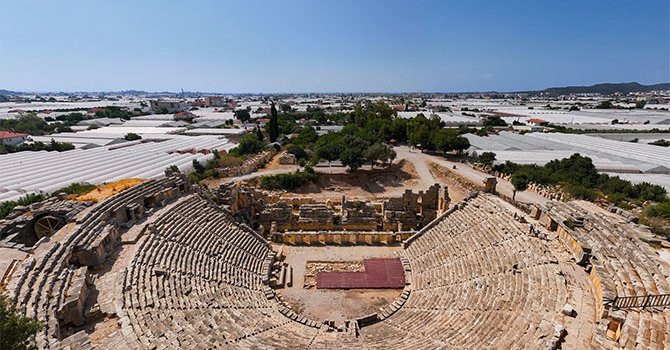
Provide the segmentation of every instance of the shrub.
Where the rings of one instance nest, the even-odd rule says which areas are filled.
[[[234,156],[241,156],[249,154],[255,154],[261,151],[264,147],[264,143],[258,140],[255,133],[248,133],[241,138],[239,143],[237,147],[231,150],[229,153]]]
[[[646,209],[646,214],[651,217],[655,217],[660,218],[667,220],[670,220],[670,201],[665,201],[667,202],[660,203],[650,206]]]
[[[43,328],[43,324],[31,318],[22,316],[20,312],[15,308],[10,300],[5,296],[0,294],[0,349],[37,349],[31,340],[33,335]]]
[[[261,187],[272,190],[292,190],[309,183],[314,182],[317,178],[317,176],[312,168],[306,165],[304,172],[299,170],[293,173],[262,176],[260,179]]]
[[[96,188],[96,186],[95,185],[80,183],[73,183],[65,187],[60,189],[52,193],[54,194],[51,195],[56,195],[60,193],[65,193],[70,195],[74,195],[74,194],[78,195],[86,193]]]
[[[16,200],[10,201],[5,201],[0,204],[0,219],[3,219],[9,215],[13,209],[17,206],[25,206],[42,201],[49,197],[43,194],[39,193],[37,194],[29,194]]]
[[[129,141],[138,140],[142,139],[143,138],[139,135],[135,133],[129,133],[125,135],[124,139]]]
[[[651,145],[654,145],[664,147],[670,147],[670,141],[666,141],[666,140],[661,139],[653,142],[648,143]]]
[[[478,162],[487,166],[491,166],[496,159],[496,154],[493,152],[484,152],[478,156],[477,160]]]
[[[220,167],[230,167],[239,166],[243,164],[243,159],[229,154],[225,154],[220,156],[219,155],[218,163]]]

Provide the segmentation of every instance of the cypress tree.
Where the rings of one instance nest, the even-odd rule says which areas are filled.
[[[275,142],[277,139],[279,135],[278,121],[277,110],[274,102],[272,102],[271,107],[271,113],[268,130],[269,134],[270,142]]]

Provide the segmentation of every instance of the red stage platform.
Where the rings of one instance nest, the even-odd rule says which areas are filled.
[[[380,289],[403,288],[405,284],[404,270],[399,259],[365,259],[364,264],[365,272],[318,272],[316,276],[317,284],[317,289]]]

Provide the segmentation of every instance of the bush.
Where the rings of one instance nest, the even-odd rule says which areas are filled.
[[[12,201],[5,201],[0,204],[0,219],[3,219],[9,215],[13,209],[17,206],[25,206],[42,201],[49,197],[45,195],[40,193],[38,194],[29,194],[16,200]]]
[[[478,156],[477,160],[478,162],[487,166],[491,166],[496,159],[496,154],[493,152],[484,152]]]
[[[219,157],[218,162],[219,166],[222,167],[230,167],[239,166],[243,164],[244,160],[240,157],[236,157],[233,155],[228,154],[224,154]]]
[[[544,166],[530,165],[521,165],[508,162],[494,166],[494,170],[512,176],[512,182],[516,178],[521,178],[533,183],[543,185],[561,185],[562,189],[577,198],[591,200],[605,195],[609,201],[620,206],[624,206],[626,202],[642,202],[647,201],[662,202],[667,201],[667,193],[663,187],[647,183],[633,184],[616,176],[612,177],[606,174],[598,173],[590,158],[581,156],[574,153],[571,157],[559,160],[553,160]]]
[[[292,144],[287,148],[287,152],[294,155],[295,156],[297,160],[304,160],[308,158],[308,154],[302,146],[294,144]]]
[[[95,185],[80,183],[73,183],[65,187],[60,189],[52,193],[54,194],[51,195],[56,195],[60,193],[65,193],[69,195],[78,195],[86,193],[96,188],[96,186]]]
[[[666,141],[666,140],[661,139],[650,143],[648,144],[653,145],[664,147],[670,147],[670,141]]]
[[[231,150],[231,153],[240,155],[253,154],[260,152],[264,147],[264,143],[258,140],[255,134],[251,133],[245,135],[241,138],[239,143],[237,147],[233,150]]]
[[[596,192],[592,189],[588,188],[583,185],[579,184],[568,184],[562,187],[564,190],[569,193],[576,198],[585,200],[594,201],[597,197]]]
[[[138,140],[142,139],[143,138],[139,135],[135,133],[129,133],[125,135],[124,139],[129,141]]]
[[[10,300],[5,296],[0,294],[0,349],[37,349],[31,340],[32,336],[43,328],[43,324],[31,318],[22,316],[20,312],[15,308]]]
[[[666,220],[670,220],[670,201],[665,201],[667,202],[660,203],[650,206],[646,209],[646,214],[651,217],[661,218]]]
[[[262,176],[260,179],[261,187],[271,190],[292,190],[317,180],[317,175],[311,167],[307,166],[303,172],[299,170],[293,173]]]

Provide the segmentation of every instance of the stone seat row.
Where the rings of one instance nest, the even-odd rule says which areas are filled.
[[[263,264],[270,250],[257,237],[242,229],[224,213],[212,208],[194,195],[173,208],[156,221],[151,233],[142,242],[126,274],[123,309],[127,311],[129,321],[136,336],[145,347],[171,346],[202,348],[228,348],[250,342],[256,342],[258,338],[278,337],[289,338],[289,329],[295,328],[295,335],[304,334],[303,326],[279,313],[277,301],[266,298],[262,282]],[[309,342],[311,337],[300,336]]]
[[[652,294],[664,294],[670,292],[668,281],[668,267],[639,237],[644,235],[639,226],[608,213],[603,213],[585,204],[577,202],[567,203],[550,202],[544,209],[550,217],[579,242],[583,242],[591,248],[591,262],[595,271],[606,280],[601,284],[603,298],[601,302],[607,305],[616,296],[642,296]],[[608,347],[619,347],[629,349],[664,349],[670,345],[670,314],[652,308],[640,310],[620,310],[616,312],[623,322],[618,342],[610,342],[605,335],[610,321],[604,313],[597,330],[601,335],[595,338],[595,344]],[[583,221],[583,225],[570,228],[560,224],[569,221]]]
[[[542,240],[527,235],[527,226],[516,222],[508,209],[487,195],[479,195],[469,200],[413,242],[404,252],[412,268],[412,292],[404,306],[383,324],[391,325],[398,330],[410,330],[409,334],[417,334],[432,342],[434,347],[474,348],[523,346],[530,348],[544,348],[562,336],[562,317],[561,310],[567,299],[565,281],[549,249]],[[367,338],[373,329],[379,325],[362,329]],[[421,325],[421,329],[412,329],[414,325]],[[492,330],[492,325],[501,325]]]
[[[50,244],[49,249],[43,250],[41,246],[33,247],[42,252],[24,261],[21,268],[17,269],[6,292],[26,316],[35,318],[44,323],[45,327],[35,336],[37,348],[58,348],[62,336],[59,321],[56,312],[65,298],[64,294],[68,287],[72,273],[78,268],[75,253],[82,250],[92,250],[91,244],[96,242],[103,233],[111,227],[118,224],[110,211],[117,210],[127,204],[144,200],[146,194],[175,186],[178,181],[173,178],[166,178],[158,181],[150,181],[117,194],[88,210],[77,221],[77,225],[60,241],[43,243]]]

